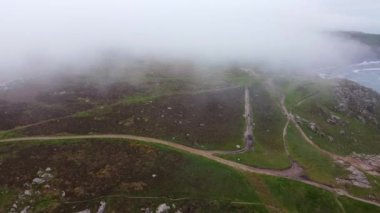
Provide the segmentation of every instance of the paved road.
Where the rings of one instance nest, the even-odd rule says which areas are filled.
[[[215,156],[211,151],[201,150],[170,142],[158,139],[146,137],[130,135],[104,134],[102,135],[83,135],[61,136],[46,136],[26,137],[6,139],[0,140],[0,143],[27,141],[59,140],[78,139],[125,139],[145,142],[148,143],[159,144],[167,146],[196,155],[201,156],[220,163],[238,170],[246,172],[253,173],[262,174],[272,176],[281,177],[298,181],[310,185],[327,190],[334,193],[352,198],[353,199],[374,205],[379,206],[380,208],[380,204],[372,201],[356,197],[349,194],[345,191],[341,189],[338,189],[318,183],[296,177],[292,177],[293,173],[294,172],[288,173],[289,170],[276,170],[256,168],[231,161]],[[293,170],[298,168],[293,168],[293,164],[292,166]]]

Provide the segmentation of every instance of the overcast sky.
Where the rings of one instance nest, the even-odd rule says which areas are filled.
[[[46,60],[52,62],[80,61],[89,60],[103,50],[116,49],[135,54],[153,54],[167,56],[176,56],[224,60],[263,60],[269,63],[285,62],[294,63],[301,61],[305,63],[318,63],[344,60],[348,56],[341,54],[362,49],[358,44],[333,41],[322,36],[318,32],[330,30],[348,30],[380,33],[380,0],[374,0],[178,0],[66,0],[62,1],[42,0],[1,0],[0,5],[0,70],[2,74],[13,72],[15,68],[35,60]]]

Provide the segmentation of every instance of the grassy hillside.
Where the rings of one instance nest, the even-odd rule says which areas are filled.
[[[251,174],[245,174],[206,159],[173,150],[163,146],[152,146],[141,143],[118,140],[69,140],[64,141],[26,142],[1,144],[0,149],[1,162],[0,170],[3,175],[0,178],[0,210],[8,211],[17,200],[17,209],[21,209],[26,205],[30,205],[30,209],[34,212],[43,212],[76,211],[87,209],[94,211],[100,206],[100,201],[106,201],[106,211],[139,211],[143,208],[148,208],[154,211],[160,204],[166,203],[174,211],[179,209],[183,212],[202,212],[206,211],[241,212],[344,212],[343,208],[348,210],[353,205],[357,211],[375,212],[379,210],[375,207],[357,202],[347,198],[340,197],[336,198],[333,194],[307,185],[284,179]],[[31,183],[37,176],[47,181],[43,183]],[[292,196],[287,195],[291,191]]]
[[[312,82],[298,83],[288,90],[286,98],[286,105],[290,112],[297,116],[297,120],[308,136],[322,148],[342,155],[347,155],[353,152],[362,153],[380,153],[380,144],[376,142],[380,140],[379,127],[374,120],[380,118],[378,113],[380,109],[378,105],[367,105],[372,107],[371,113],[363,114],[364,110],[360,109],[362,103],[364,108],[366,105],[366,98],[361,95],[356,95],[357,99],[354,103],[347,103],[346,106],[350,107],[358,105],[358,108],[350,108],[342,110],[339,108],[342,104],[341,99],[337,93],[338,88],[340,90],[347,87],[344,83],[324,81],[321,80]],[[357,85],[353,88],[361,88],[361,86]],[[354,91],[351,88],[346,91]],[[347,96],[348,100],[353,99]]]
[[[290,155],[304,168],[306,177],[312,180],[326,184],[331,185],[336,185],[336,181],[335,178],[346,175],[345,171],[342,167],[338,165],[329,157],[319,151],[313,147],[306,141],[302,137],[295,127],[289,124],[286,138],[289,149]]]
[[[242,174],[211,161],[177,152],[160,146],[153,147],[138,143],[115,140],[99,140],[77,141],[67,141],[37,142],[32,143],[2,144],[0,148],[2,163],[0,167],[1,176],[0,183],[2,190],[1,206],[2,210],[10,209],[13,202],[19,199],[19,207],[24,201],[35,200],[33,204],[38,208],[42,208],[56,212],[60,209],[79,208],[74,201],[97,205],[97,202],[84,202],[103,195],[106,200],[113,200],[113,198],[130,200],[128,204],[134,199],[126,199],[131,196],[142,197],[139,201],[131,206],[125,205],[117,207],[125,210],[146,207],[154,208],[161,202],[170,202],[174,204],[184,206],[199,204],[198,209],[202,207],[221,210],[235,208],[231,201],[256,202],[258,206],[248,206],[252,210],[265,211],[256,192]],[[32,184],[32,180],[38,176],[38,171],[48,168],[53,177],[42,184]],[[23,194],[26,189],[32,191],[32,195],[20,200],[16,194]],[[65,191],[65,197],[60,193]],[[171,201],[178,198],[178,202]]]
[[[274,95],[265,84],[266,83],[256,81],[250,86],[251,104],[253,115],[254,128],[253,132],[254,136],[254,141],[253,150],[247,152],[242,154],[232,155],[223,155],[224,158],[236,161],[242,163],[262,168],[272,168],[281,169],[290,167],[290,161],[286,155],[283,141],[282,134],[286,121],[285,117],[281,111],[279,98]]]

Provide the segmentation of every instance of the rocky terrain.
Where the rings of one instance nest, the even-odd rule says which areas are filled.
[[[335,109],[340,112],[346,113],[349,115],[358,119],[364,123],[372,123],[378,126],[380,119],[380,95],[376,92],[368,88],[361,86],[354,82],[347,80],[341,80],[338,85],[335,89],[335,95],[337,103],[338,103]]]

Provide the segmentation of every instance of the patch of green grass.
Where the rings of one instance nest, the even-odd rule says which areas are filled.
[[[335,178],[337,177],[344,176],[346,173],[344,169],[338,165],[328,156],[322,153],[307,142],[303,138],[293,124],[289,124],[288,128],[286,140],[288,145],[290,154],[304,169],[308,177],[313,180],[319,182],[331,185],[335,185],[336,183]]]
[[[224,77],[226,82],[232,85],[245,86],[249,86],[253,83],[255,79],[247,72],[242,71],[237,68],[233,68],[233,69],[225,73]]]
[[[373,175],[366,174],[366,176],[369,182],[370,182],[371,188],[365,188],[357,187],[353,185],[345,185],[346,190],[352,194],[356,196],[361,197],[365,199],[373,199],[380,200],[380,177],[376,176],[371,176]]]
[[[174,180],[166,185],[160,186],[157,189],[156,193],[162,194],[162,187],[167,189],[166,193],[175,196],[183,196],[185,191],[188,196],[203,198],[210,197],[238,201],[249,201],[251,202],[260,200],[252,187],[250,187],[248,182],[241,173],[235,171],[227,167],[213,161],[202,159],[198,157],[189,155],[185,157],[187,162],[186,167],[177,172]]]
[[[290,212],[340,212],[340,209],[338,205],[335,200],[334,195],[330,192],[323,190],[301,183],[294,181],[278,178],[268,176],[263,178],[269,189],[273,197],[279,201],[283,206],[285,208]]]
[[[112,143],[123,143],[148,146],[152,146],[164,153],[169,157],[181,151],[183,159],[186,166],[173,171],[173,177],[165,177],[169,180],[163,182],[159,185],[151,186],[146,191],[140,192],[136,195],[151,196],[185,197],[200,198],[206,198],[221,199],[235,201],[259,202],[259,198],[243,174],[226,166],[213,161],[162,145],[144,143],[118,139],[101,139],[102,142],[106,141]],[[19,142],[5,143],[8,146],[17,146],[17,149],[21,149],[31,146],[45,144],[53,145],[60,144],[80,143],[88,140],[80,140],[75,139],[71,140],[32,141],[24,142]],[[162,165],[168,162],[168,159],[162,158],[155,164]],[[169,168],[170,168],[170,165],[165,165]],[[11,149],[16,149],[15,147]],[[227,185],[230,187],[225,187]]]
[[[319,135],[311,131],[307,125],[302,125],[303,130],[323,149],[342,155],[348,155],[353,152],[373,154],[380,152],[380,144],[375,142],[380,141],[380,135],[377,127],[369,123],[365,124],[351,116],[335,111],[333,107],[337,105],[334,98],[334,90],[335,84],[329,81],[323,82],[317,82],[295,86],[287,92],[286,105],[290,112],[317,124],[325,135]],[[342,122],[347,124],[331,124],[327,122],[329,114],[339,116]],[[302,98],[303,97],[308,97],[302,104],[297,105]],[[329,141],[328,135],[333,137],[333,142]],[[317,92],[319,94],[312,96],[309,95]],[[345,132],[342,135],[341,131]]]
[[[88,111],[83,111],[75,113],[73,116],[73,117],[78,118],[84,118],[92,116],[91,115],[90,111],[86,110]]]
[[[109,113],[112,112],[112,106],[116,104],[112,104],[110,105],[101,105],[89,110],[81,111],[73,114],[72,117],[77,118],[90,118],[88,117],[100,118],[104,115]]]
[[[243,137],[245,128],[245,120],[242,116],[242,119],[236,121],[235,125],[231,125],[231,127],[228,131],[234,133],[229,137],[224,138],[223,141],[225,141],[221,147],[219,144],[213,145],[215,144],[207,144],[206,143],[204,147],[201,148],[205,148],[209,150],[216,150],[214,149],[223,150],[235,150],[240,149],[235,146],[239,144],[240,148],[241,148],[245,146],[245,142]]]
[[[7,211],[11,208],[13,200],[17,197],[17,195],[16,191],[9,188],[8,187],[0,186],[0,213],[3,209],[5,213]]]
[[[240,156],[239,157],[241,162],[263,168],[275,168],[277,169],[290,167],[290,161],[287,156],[285,150],[282,137],[282,133],[286,120],[280,108],[280,103],[267,89],[263,84],[256,82],[250,89],[251,103],[253,114],[254,130],[253,128],[254,145],[253,143],[254,151],[245,153]],[[233,156],[231,157],[236,159],[237,156]]]
[[[255,123],[253,131],[254,141],[253,150],[242,154],[230,155],[222,155],[222,157],[231,160],[253,166],[263,168],[284,169],[290,167],[291,163],[288,157],[287,157],[283,143],[282,133],[286,120],[280,108],[279,100],[260,82],[256,82],[250,89],[251,101],[251,105],[253,113],[253,122]]]
[[[288,212],[322,212],[320,213],[330,212],[379,212],[380,208],[376,206],[368,204],[342,196],[337,197],[337,195],[325,190],[314,187],[309,185],[294,181],[281,178],[262,176],[262,178],[265,182],[271,194],[278,202],[282,204],[283,208]]]
[[[357,213],[361,212],[366,213],[372,213],[380,212],[380,208],[376,206],[362,202],[358,201],[342,196],[337,198],[339,201],[343,206],[346,213]]]
[[[125,104],[140,104],[147,103],[156,99],[162,96],[158,94],[140,94],[138,95],[130,96],[126,96],[123,100],[122,102]]]
[[[260,168],[284,169],[290,167],[290,162],[285,152],[280,152],[270,151],[261,145],[261,144],[258,143],[254,145],[254,150],[249,151],[241,154],[230,154],[218,155],[221,157],[229,160],[248,165]]]
[[[307,113],[301,112],[300,115],[305,118],[316,123],[320,128],[323,133],[325,133],[325,136],[319,135],[311,131],[308,126],[304,125],[301,126],[305,132],[308,136],[312,136],[312,140],[322,148],[331,152],[336,153],[340,155],[348,155],[354,152],[358,153],[375,154],[379,152],[380,148],[380,144],[376,142],[380,140],[380,135],[377,128],[369,124],[364,124],[358,120],[339,113],[333,113],[341,118],[341,119],[348,124],[343,126],[337,125],[331,125],[321,116],[316,115],[312,113]],[[329,141],[328,136],[332,136],[334,141]],[[339,133],[343,130],[344,134]]]
[[[56,200],[51,197],[42,197],[38,199],[37,199],[35,204],[33,206],[33,212],[50,212],[55,209],[54,208],[58,206]]]
[[[76,205],[96,210],[100,200],[107,200],[107,212],[116,209],[127,209],[131,211],[138,210],[142,207],[156,208],[161,203],[176,204],[176,206],[193,206],[193,211],[208,212],[220,211],[233,212],[279,212],[375,212],[379,212],[379,207],[370,205],[344,197],[337,197],[333,193],[305,184],[295,181],[282,178],[253,174],[243,173],[213,161],[162,145],[149,144],[142,142],[134,142],[118,139],[101,139],[112,143],[128,143],[136,145],[153,146],[169,158],[180,151],[183,162],[186,166],[173,170],[173,175],[166,176],[164,181],[160,181],[159,184],[153,185],[143,191],[125,192],[124,196],[152,196],[163,197],[156,199],[132,199],[124,198],[123,194],[86,201]],[[42,212],[52,209],[71,209],[72,204],[65,204],[59,205],[59,201],[45,196],[31,209]],[[54,141],[43,141],[27,142],[31,145],[61,143],[79,143],[86,140],[56,140]],[[12,199],[9,193],[2,197],[0,193],[0,206],[5,203],[9,206]],[[163,157],[155,165],[162,165],[169,160]],[[185,198],[182,200],[174,201],[166,198]],[[127,208],[122,204],[128,203]],[[170,168],[170,164],[164,167]],[[231,202],[243,202],[242,204]]]
[[[21,137],[24,135],[20,132],[22,131],[14,130],[8,130],[4,131],[0,131],[0,139],[5,139],[10,138]]]

